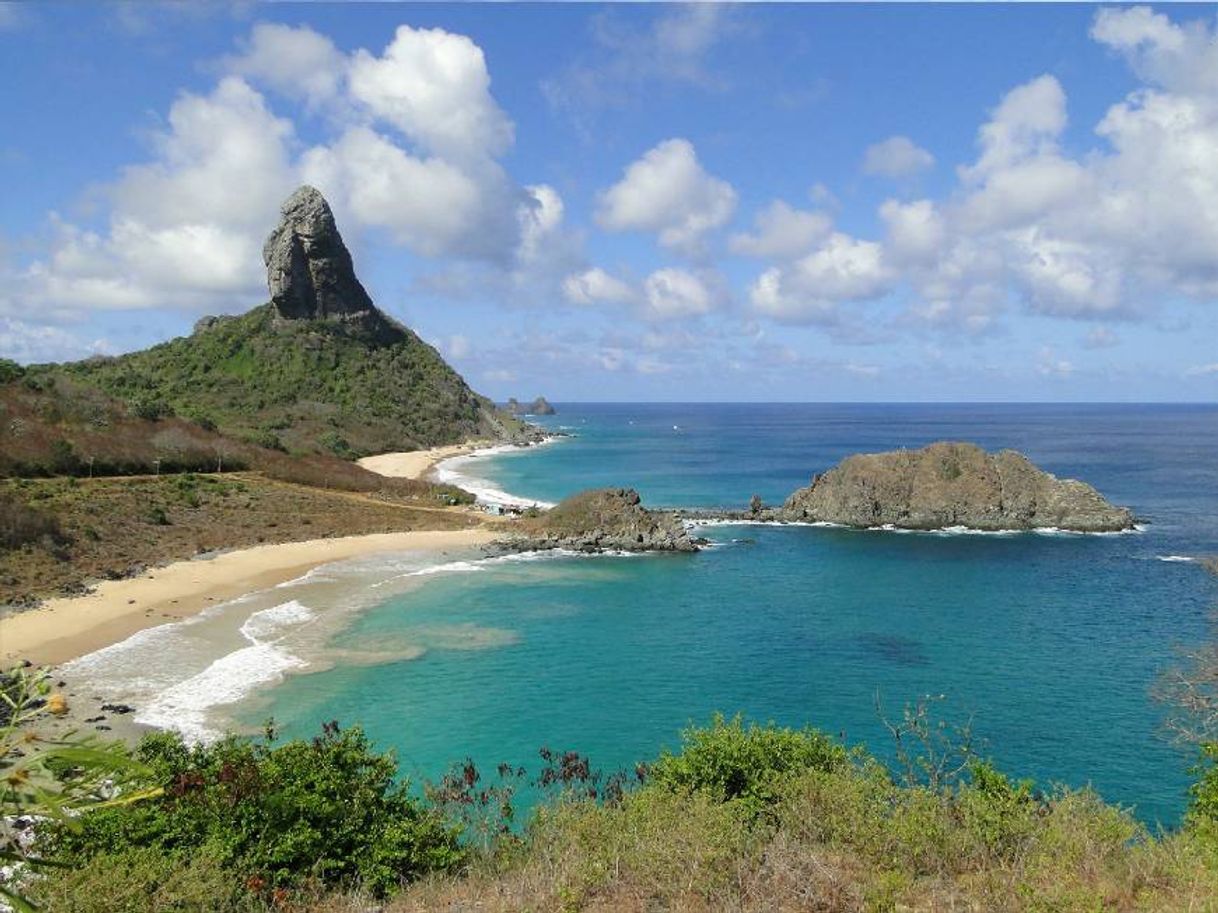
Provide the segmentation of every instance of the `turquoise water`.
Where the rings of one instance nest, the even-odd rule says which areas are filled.
[[[924,694],[944,694],[943,716],[972,724],[1002,768],[1045,784],[1093,785],[1108,799],[1132,805],[1146,822],[1175,823],[1183,807],[1190,753],[1170,745],[1161,732],[1163,710],[1148,693],[1179,647],[1206,639],[1218,585],[1195,565],[1159,559],[1218,552],[1218,408],[1189,406],[569,406],[549,421],[578,435],[544,448],[494,457],[467,470],[512,493],[551,500],[592,484],[634,485],[655,505],[742,505],[754,491],[772,502],[850,452],[916,445],[947,437],[1021,449],[1050,471],[1086,479],[1149,522],[1143,533],[1122,536],[904,534],[833,529],[726,526],[704,530],[716,547],[692,556],[565,558],[485,564],[472,571],[441,574],[364,612],[337,640],[341,648],[411,644],[425,649],[417,659],[293,676],[265,695],[255,714],[274,716],[290,734],[310,735],[322,719],[363,724],[380,745],[396,749],[405,772],[416,779],[437,777],[452,762],[471,755],[486,770],[501,761],[537,768],[537,748],[578,749],[607,771],[653,756],[689,722],[705,722],[715,709],[793,725],[810,723],[886,754],[888,745],[876,708],[877,696],[891,715]]]

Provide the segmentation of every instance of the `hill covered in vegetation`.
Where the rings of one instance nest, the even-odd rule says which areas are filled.
[[[29,388],[95,389],[125,405],[133,416],[154,420],[175,417],[261,447],[303,453],[332,453],[345,458],[377,452],[416,449],[482,437],[506,439],[523,432],[524,424],[472,390],[430,345],[376,308],[358,279],[327,202],[314,188],[302,187],[284,203],[281,220],[264,247],[271,301],[240,316],[203,318],[190,335],[120,357],[97,357],[71,364],[36,366],[23,371]]]

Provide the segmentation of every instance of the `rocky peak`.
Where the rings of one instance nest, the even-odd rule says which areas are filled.
[[[329,205],[321,193],[313,187],[305,185],[297,189],[282,205],[280,222],[267,239],[263,251],[271,300],[279,316],[285,319],[317,319],[330,318],[380,321],[384,319],[355,275],[351,257],[342,239]]]

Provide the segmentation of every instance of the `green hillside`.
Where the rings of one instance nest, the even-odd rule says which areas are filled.
[[[433,348],[411,331],[377,314],[378,321],[283,319],[269,303],[240,316],[201,320],[194,333],[129,355],[30,369],[33,378],[59,377],[102,390],[148,418],[174,414],[259,445],[296,452],[331,452],[344,456],[413,449],[457,442],[476,436],[504,437],[524,426],[475,393]]]

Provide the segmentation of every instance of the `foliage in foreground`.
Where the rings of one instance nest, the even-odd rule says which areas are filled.
[[[462,857],[456,829],[409,793],[408,784],[396,782],[397,766],[391,756],[374,753],[361,729],[341,730],[329,723],[318,738],[275,745],[273,738],[257,742],[232,737],[209,746],[187,746],[174,734],[149,735],[141,744],[137,754],[164,792],[158,798],[120,809],[105,809],[84,817],[78,828],[56,830],[51,841],[58,856],[78,867],[106,856],[126,860],[131,852],[151,850],[178,859],[212,858],[253,895],[281,896],[284,890],[309,885],[337,888],[357,886],[380,897],[422,874],[454,866]]]
[[[20,668],[0,673],[0,860],[12,874],[54,870],[66,864],[29,839],[33,823],[41,821],[38,827],[56,826],[67,834],[78,826],[78,814],[105,809],[114,809],[155,796],[157,789],[148,785],[149,772],[131,758],[124,745],[71,735],[53,740],[42,739],[28,727],[42,712],[58,713],[64,706],[62,694],[53,693],[45,672]],[[19,911],[33,909],[21,889],[8,877],[0,876],[0,898]]]
[[[379,909],[392,913],[420,910],[1005,910],[1210,910],[1218,908],[1218,825],[1204,772],[1182,831],[1155,837],[1125,812],[1086,790],[1042,794],[975,759],[945,781],[913,780],[860,751],[849,751],[817,731],[752,725],[716,717],[709,726],[686,730],[680,750],[663,754],[634,789],[589,789],[598,777],[577,754],[548,752],[539,782],[559,785],[522,831],[492,826],[493,840],[463,847],[439,810],[466,795],[511,818],[511,793],[485,787],[469,764],[430,800],[413,799],[395,782],[392,760],[372,753],[362,733],[330,727],[313,742],[223,742],[209,748],[185,748],[175,736],[151,736],[139,753],[167,789],[160,799],[88,814],[81,828],[57,833],[55,848],[74,863],[74,871],[42,881],[38,892],[48,909],[67,913],[286,910],[344,913],[369,910],[368,899],[403,889]]]

